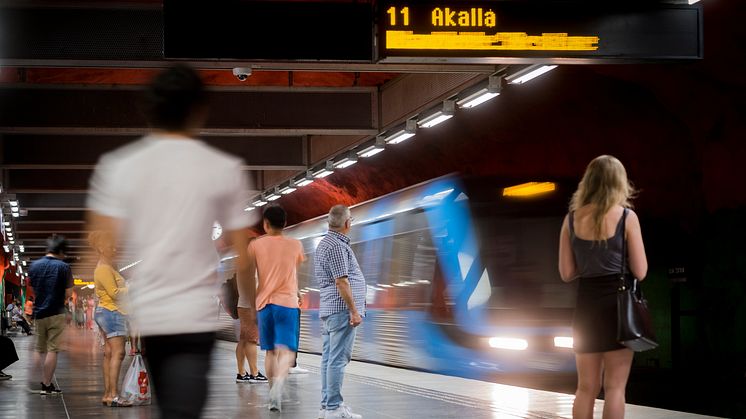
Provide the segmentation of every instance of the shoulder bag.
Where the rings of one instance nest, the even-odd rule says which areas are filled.
[[[618,314],[617,331],[617,340],[623,345],[636,352],[643,352],[658,347],[652,325],[652,321],[647,302],[643,295],[639,285],[639,281],[631,275],[626,275],[626,218],[628,211],[625,207],[622,222],[622,265],[619,285],[617,295],[617,310]]]

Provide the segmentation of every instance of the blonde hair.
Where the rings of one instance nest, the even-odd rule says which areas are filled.
[[[92,231],[88,236],[88,244],[98,252],[106,245],[113,243],[113,236],[111,232],[102,230],[98,230],[96,231]]]
[[[576,191],[573,195],[570,204],[570,210],[575,211],[586,205],[593,205],[591,217],[593,225],[593,239],[599,241],[605,241],[605,236],[603,230],[605,216],[615,204],[628,208],[632,207],[631,201],[637,192],[628,179],[626,171],[622,163],[615,157],[608,155],[603,155],[595,158],[588,165]]]

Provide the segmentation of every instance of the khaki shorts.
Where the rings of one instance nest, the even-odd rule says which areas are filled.
[[[66,324],[65,314],[60,314],[40,319],[36,319],[36,330],[37,336],[36,351],[41,353],[52,352],[58,352],[62,350],[60,345],[61,337],[64,331]]]
[[[238,312],[240,323],[240,334],[239,339],[243,341],[247,341],[253,343],[258,343],[259,337],[258,327],[255,318],[253,322],[250,315],[251,309],[243,308],[238,307]]]

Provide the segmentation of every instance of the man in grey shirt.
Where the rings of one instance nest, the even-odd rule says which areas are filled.
[[[349,231],[353,220],[349,208],[341,204],[331,208],[328,217],[329,231],[319,244],[315,252],[315,274],[320,290],[320,306],[319,315],[323,324],[322,334],[323,344],[321,365],[322,391],[321,409],[318,418],[342,418],[361,419],[361,415],[352,413],[348,405],[343,404],[341,389],[345,366],[350,362],[356,333],[356,327],[360,325],[365,315],[366,282],[350,245]]]

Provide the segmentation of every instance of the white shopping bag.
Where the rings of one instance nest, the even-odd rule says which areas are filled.
[[[122,390],[121,399],[134,405],[149,405],[151,402],[151,393],[148,375],[142,355],[138,353],[133,357],[132,363],[128,369],[124,379]]]

